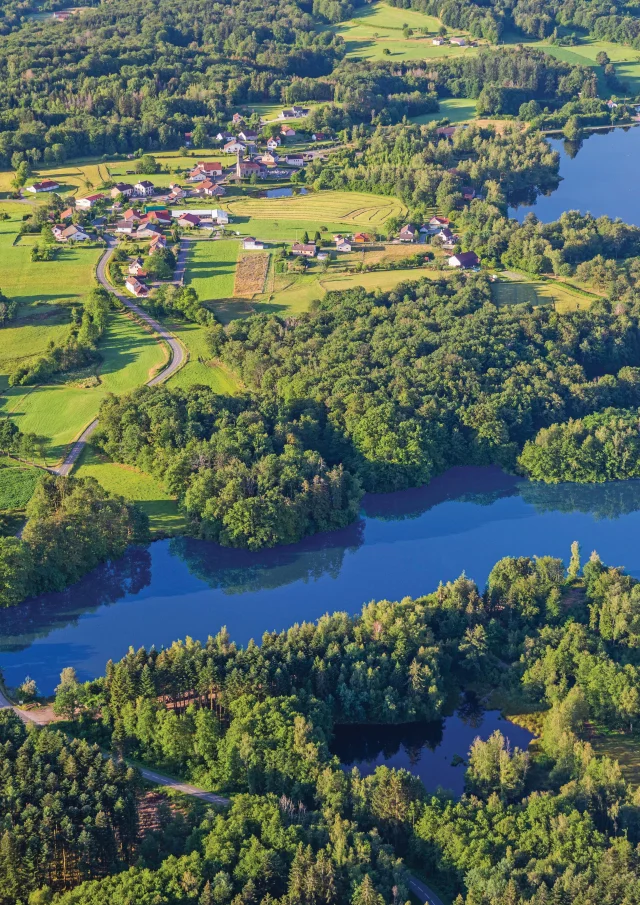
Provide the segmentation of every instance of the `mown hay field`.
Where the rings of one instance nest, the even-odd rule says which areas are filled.
[[[232,227],[237,223],[254,220],[275,220],[314,222],[319,229],[322,225],[342,224],[353,229],[380,228],[389,217],[404,214],[406,210],[405,206],[395,198],[365,193],[333,191],[306,194],[286,198],[258,199],[249,198],[230,201],[225,206],[234,220]],[[261,237],[256,230],[256,236]]]
[[[237,240],[225,239],[223,240],[195,240],[189,243],[185,271],[185,284],[193,287],[197,293],[200,300],[204,302],[228,298],[233,296],[239,244]]]
[[[269,253],[263,253],[249,252],[241,256],[237,265],[234,289],[234,297],[241,298],[251,298],[255,295],[263,292],[269,265]]]

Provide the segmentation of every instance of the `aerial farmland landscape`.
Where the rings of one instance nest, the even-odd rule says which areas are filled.
[[[96,0],[74,8],[60,0],[0,0],[0,905],[640,905],[640,187],[640,15],[632,2],[499,0],[278,0],[268,9],[252,0]]]

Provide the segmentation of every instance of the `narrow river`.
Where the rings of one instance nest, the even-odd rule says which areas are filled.
[[[586,557],[596,548],[605,562],[624,566],[632,574],[640,576],[640,481],[597,485],[540,486],[507,475],[495,468],[456,468],[421,489],[365,498],[361,518],[347,529],[311,538],[294,546],[253,554],[187,538],[157,542],[144,549],[131,549],[122,560],[97,570],[65,593],[48,595],[0,613],[0,666],[10,686],[31,675],[43,693],[52,691],[64,666],[73,665],[83,680],[103,673],[107,659],[121,657],[129,646],[167,645],[188,635],[202,640],[225,624],[238,643],[260,638],[264,631],[283,629],[297,621],[313,620],[328,611],[343,610],[353,613],[369,600],[419,595],[435,589],[439,581],[453,580],[464,571],[483,586],[494,563],[504,555],[555,555],[567,559],[571,542],[577,538]]]

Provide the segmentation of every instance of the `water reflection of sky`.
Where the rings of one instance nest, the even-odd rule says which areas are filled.
[[[458,712],[435,722],[403,725],[365,726],[338,726],[330,750],[339,758],[344,769],[355,767],[365,776],[373,773],[378,766],[384,765],[397,769],[404,768],[420,778],[429,792],[434,792],[440,787],[451,790],[458,796],[462,794],[464,787],[465,762],[471,746],[476,736],[486,741],[495,730],[499,730],[508,740],[513,748],[526,749],[533,736],[530,732],[502,718],[499,711]]]
[[[630,573],[640,576],[640,551],[636,541],[640,527],[640,481],[603,485],[546,487],[522,482],[495,469],[455,469],[419,490],[365,498],[365,511],[360,521],[344,530],[310,538],[298,545],[252,554],[193,540],[161,541],[144,550],[131,550],[121,561],[100,569],[68,591],[0,612],[0,665],[10,685],[30,674],[45,692],[52,689],[63,666],[74,665],[83,679],[103,673],[107,658],[120,658],[130,646],[161,646],[188,635],[202,640],[225,624],[238,643],[338,609],[354,612],[371,599],[396,599],[430,592],[442,580],[452,580],[464,571],[483,587],[493,563],[505,555],[555,555],[567,558],[572,540],[579,540],[587,556],[595,547],[605,562],[625,566]]]
[[[550,139],[551,146],[561,154],[560,175],[562,179],[558,188],[547,196],[539,196],[534,205],[522,205],[510,214],[520,220],[531,210],[543,223],[558,219],[565,210],[577,210],[597,216],[607,215],[613,218],[619,217],[625,222],[640,226],[640,185],[637,179],[637,164],[640,157],[640,128],[632,127],[592,133],[577,145],[560,139]]]

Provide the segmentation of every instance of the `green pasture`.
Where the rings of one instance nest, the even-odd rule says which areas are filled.
[[[83,452],[73,475],[79,477],[93,477],[108,491],[138,503],[149,516],[151,531],[155,534],[169,535],[182,533],[185,528],[185,519],[178,507],[177,501],[167,493],[159,480],[131,466],[114,463],[89,444]]]
[[[195,385],[204,385],[210,387],[220,394],[231,395],[237,392],[238,386],[237,382],[233,376],[226,368],[211,362],[211,353],[206,342],[206,328],[198,324],[171,322],[164,320],[165,325],[177,336],[187,349],[189,353],[189,359],[186,364],[167,381],[167,386],[185,388]]]
[[[0,510],[23,509],[29,501],[40,478],[44,473],[41,469],[30,467],[11,466],[0,469]]]
[[[344,39],[347,47],[347,56],[370,60],[393,59],[400,61],[416,59],[434,59],[457,56],[476,52],[474,48],[451,45],[434,46],[432,40],[442,25],[441,20],[415,10],[392,7],[382,2],[375,2],[358,8],[356,16],[346,22],[331,26],[331,31]],[[405,23],[415,32],[411,37],[405,38],[402,30]],[[465,32],[448,29],[448,36],[463,36]]]
[[[528,304],[536,306],[552,304],[558,312],[563,313],[588,308],[593,300],[575,292],[556,281],[548,280],[523,279],[522,281],[503,281],[492,284],[492,294],[495,304],[499,306],[521,304]]]
[[[195,289],[202,302],[232,297],[234,288],[236,266],[240,242],[234,239],[214,240],[216,241],[198,240],[189,243],[185,275],[185,283]]]
[[[23,205],[12,205],[8,208],[3,205],[3,209],[11,209],[11,219],[0,221],[0,257],[2,264],[0,271],[0,288],[4,294],[17,300],[21,304],[20,317],[37,312],[26,307],[43,303],[46,307],[54,304],[67,304],[79,300],[95,283],[94,271],[101,252],[99,248],[61,247],[54,262],[32,262],[30,258],[33,236],[20,237],[14,246],[23,214],[30,211]],[[20,214],[14,214],[14,208],[19,208]],[[43,313],[47,308],[40,308],[38,313]],[[49,306],[49,313],[54,310]]]
[[[7,387],[6,377],[0,377],[5,387],[1,400],[3,414],[9,414],[21,430],[45,436],[47,464],[52,464],[62,457],[67,447],[96,415],[101,402],[108,392],[122,393],[144,384],[167,361],[167,352],[152,334],[148,333],[135,321],[123,314],[114,314],[104,339],[100,342],[99,351],[103,359],[98,369],[99,385],[84,389],[81,381],[73,382],[73,375],[66,375],[67,380],[47,385],[23,387]]]
[[[411,118],[411,122],[421,125],[446,119],[452,124],[465,122],[474,119],[476,115],[476,100],[465,98],[445,98],[439,100],[439,111],[434,113],[425,114]]]
[[[619,763],[624,779],[633,786],[640,786],[640,739],[637,733],[630,734],[609,730],[602,730],[594,737],[589,739],[596,755],[601,757],[606,756]]]

